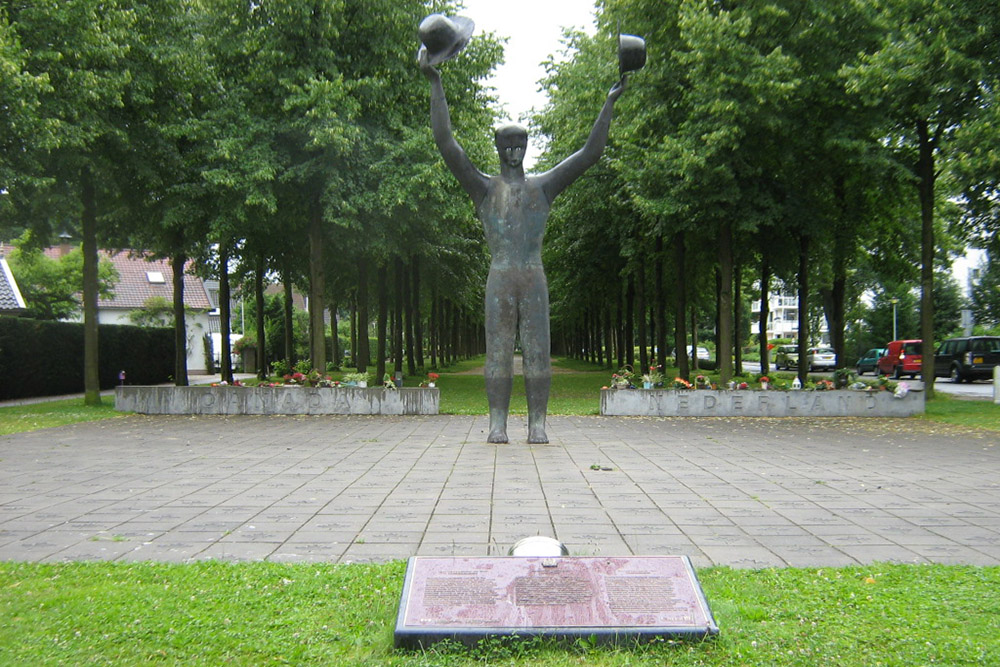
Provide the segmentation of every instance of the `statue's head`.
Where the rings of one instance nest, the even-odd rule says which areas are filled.
[[[527,146],[527,129],[522,125],[512,123],[496,128],[495,133],[495,143],[501,162],[512,167],[519,167],[523,161]]]

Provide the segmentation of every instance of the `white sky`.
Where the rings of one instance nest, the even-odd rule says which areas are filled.
[[[582,29],[590,34],[594,34],[594,0],[464,0],[466,9],[459,13],[475,21],[475,35],[491,32],[508,39],[505,49],[505,62],[497,71],[490,83],[497,89],[500,102],[504,105],[509,120],[521,121],[523,115],[533,108],[541,109],[547,98],[539,90],[538,82],[545,74],[541,62],[562,50],[561,39],[564,26]],[[541,147],[532,140],[525,165],[530,166],[538,156]]]

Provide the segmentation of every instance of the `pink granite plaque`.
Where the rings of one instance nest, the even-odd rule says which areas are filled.
[[[686,556],[652,556],[648,557],[570,557],[548,558],[524,557],[465,558],[414,557],[409,560],[395,634],[396,646],[422,646],[447,637],[469,642],[491,635],[513,634],[524,635],[544,634],[565,637],[585,637],[594,635],[606,639],[667,636],[705,636],[719,632],[689,560]]]

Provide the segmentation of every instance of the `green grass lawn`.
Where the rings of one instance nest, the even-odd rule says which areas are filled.
[[[32,404],[0,407],[0,435],[29,431],[63,425],[118,417],[122,414],[114,411],[114,398],[104,397],[100,406],[85,406],[82,398],[48,401]]]
[[[0,563],[0,665],[166,664],[171,665],[512,665],[516,666],[791,665],[1000,665],[1000,568],[880,565],[830,569],[740,570],[717,568],[701,569],[699,576],[722,633],[711,640],[597,647],[588,641],[487,641],[472,649],[444,643],[422,652],[395,651],[392,636],[405,564],[303,565],[204,562],[186,565],[90,563],[38,564]]]

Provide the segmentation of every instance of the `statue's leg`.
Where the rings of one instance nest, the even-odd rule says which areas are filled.
[[[528,443],[545,443],[549,442],[546,432],[546,416],[551,383],[550,331],[548,295],[546,280],[543,271],[531,272],[520,311],[521,315],[520,324],[526,397],[528,408]]]
[[[485,380],[490,419],[490,430],[487,441],[491,443],[508,443],[507,423],[512,386],[513,366],[513,353],[515,340],[517,315],[516,306],[516,295],[511,287],[505,284],[501,274],[491,270],[487,281],[486,292],[485,317],[486,347]]]

